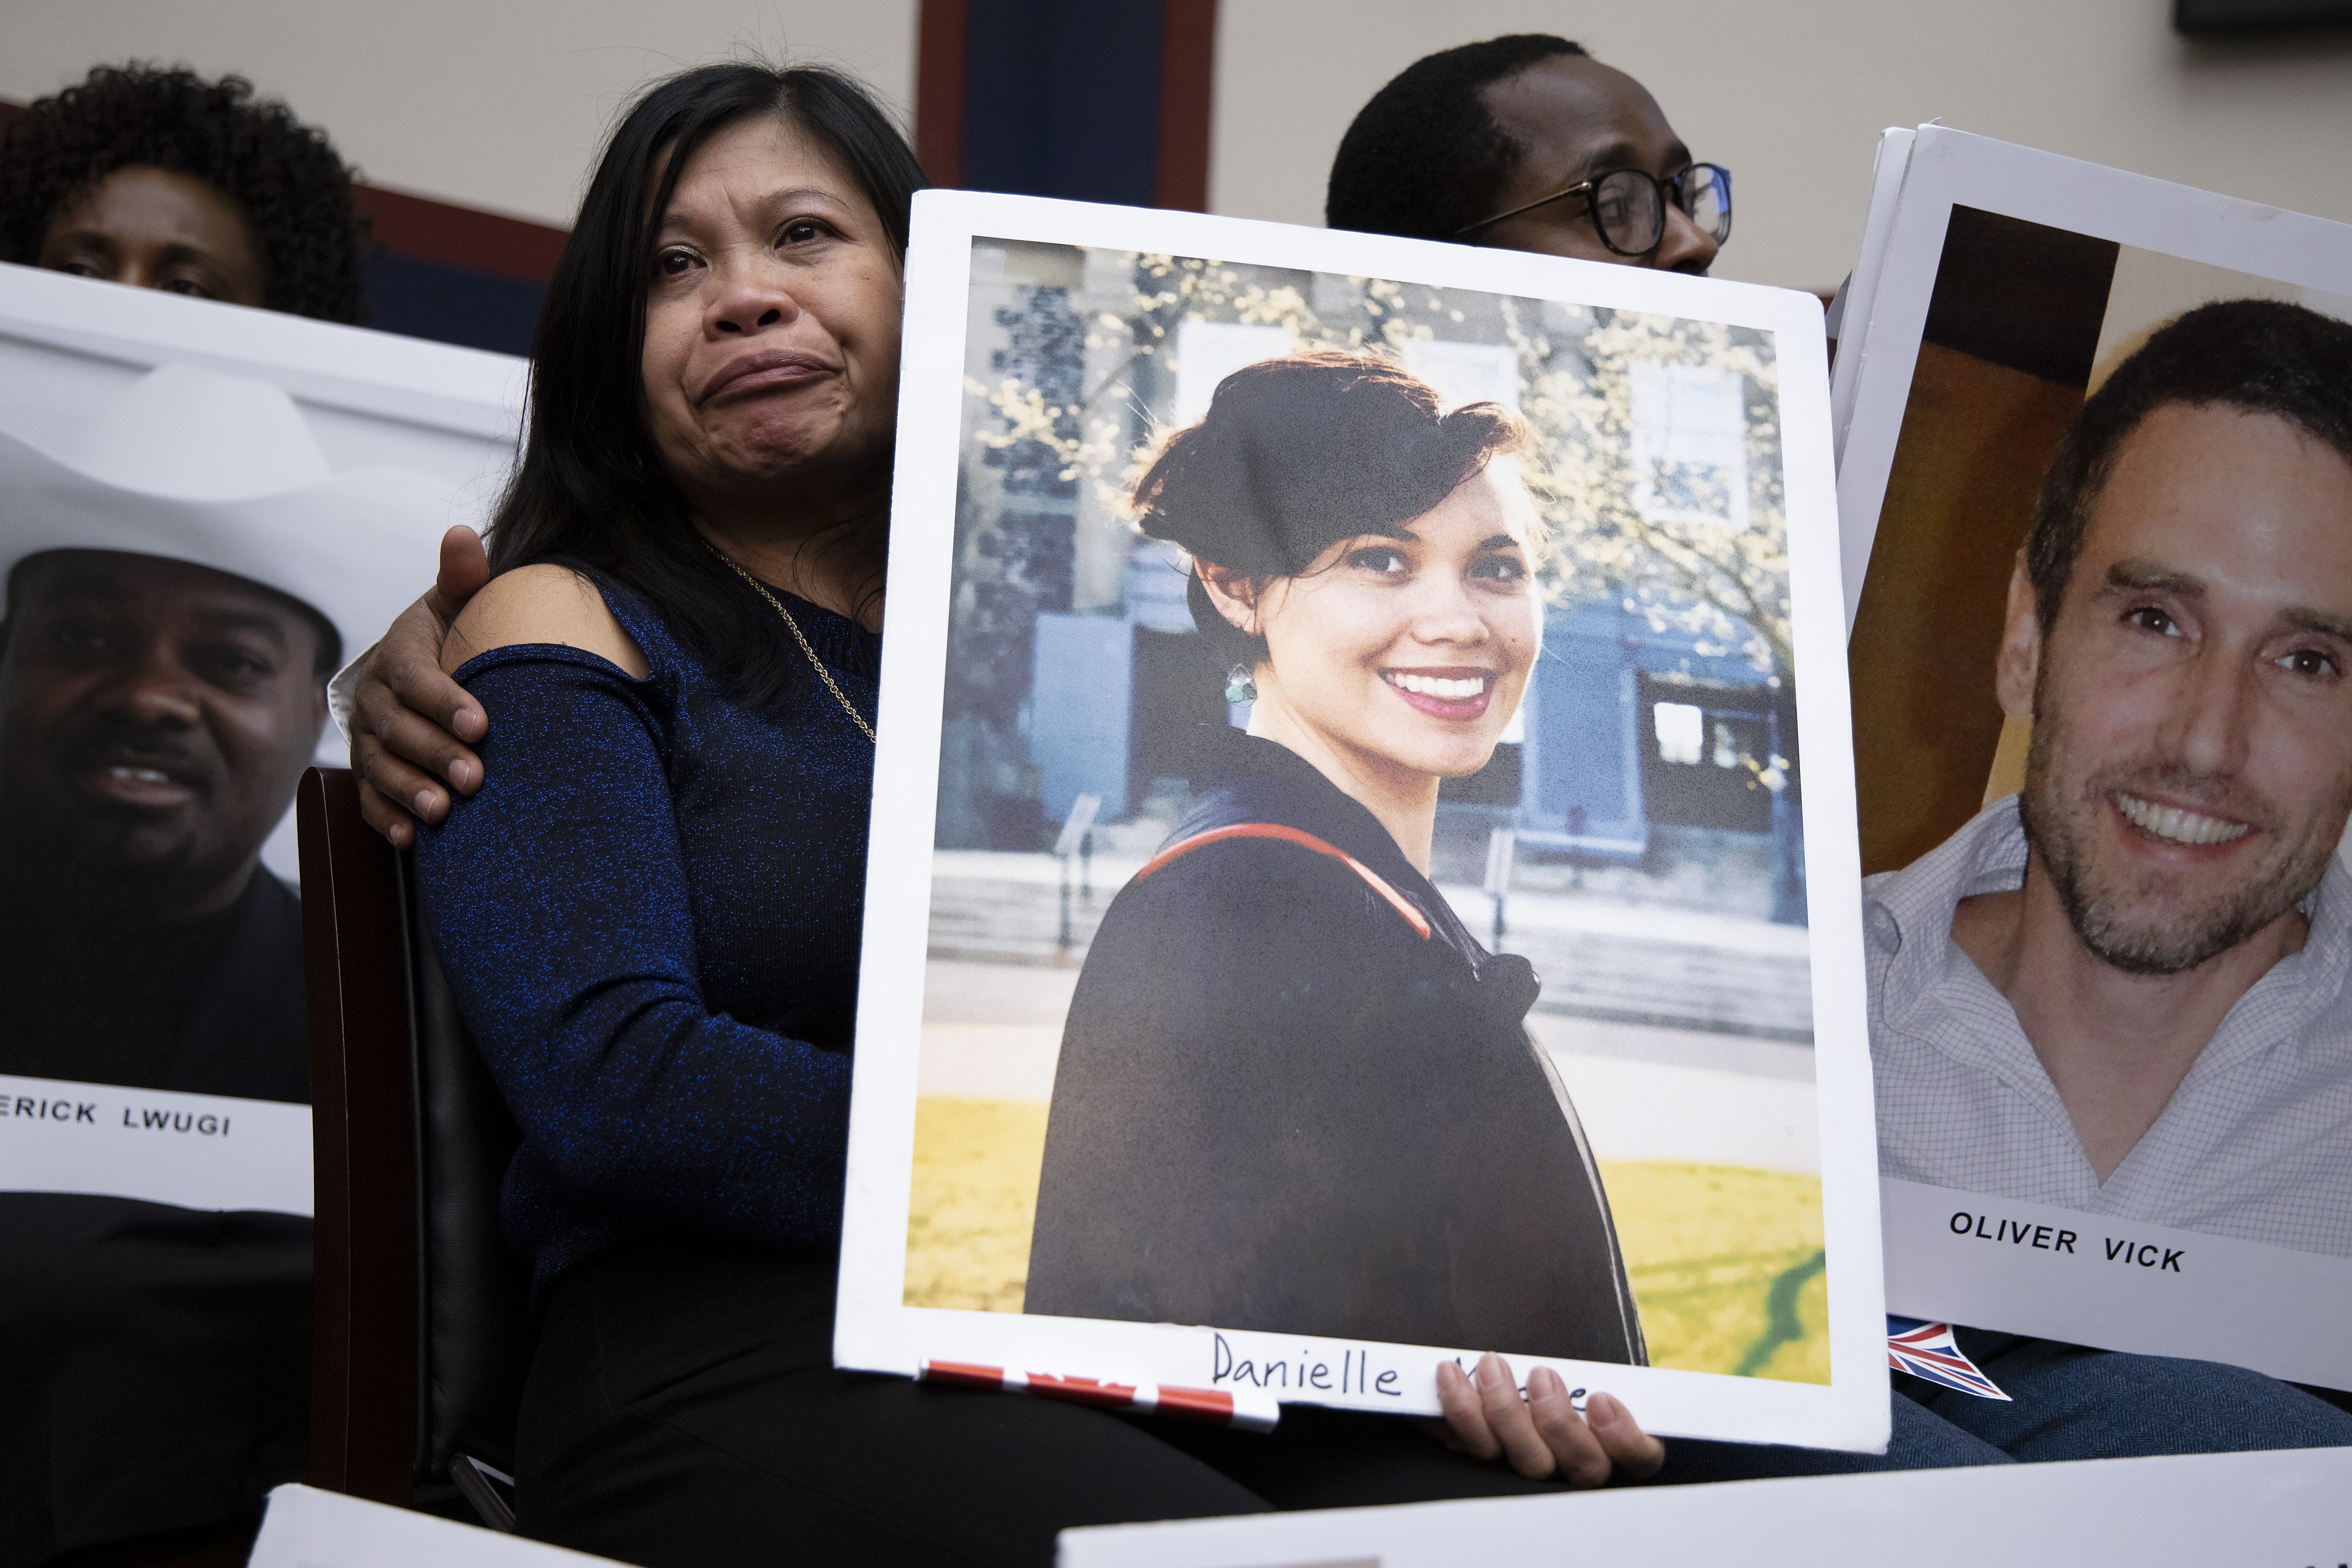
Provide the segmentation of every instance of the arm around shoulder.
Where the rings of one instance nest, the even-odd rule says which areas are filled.
[[[642,653],[610,611],[594,584],[577,572],[551,563],[520,566],[490,581],[467,605],[453,626],[442,650],[442,669],[452,672],[476,656],[501,647],[526,644],[571,646],[604,658],[635,679],[646,679],[649,668]]]

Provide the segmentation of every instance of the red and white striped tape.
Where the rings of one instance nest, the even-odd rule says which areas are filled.
[[[1125,1384],[1093,1379],[1024,1373],[980,1364],[926,1360],[918,1373],[919,1379],[956,1386],[1017,1392],[1103,1408],[1153,1413],[1260,1432],[1274,1430],[1279,1419],[1279,1403],[1262,1390],[1204,1390],[1149,1384]]]

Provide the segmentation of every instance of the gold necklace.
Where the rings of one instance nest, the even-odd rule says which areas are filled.
[[[707,540],[702,541],[710,552],[750,585],[782,618],[818,676],[856,728],[872,742],[879,746],[876,732],[843,691],[824,662],[819,658],[794,618],[762,582]]]

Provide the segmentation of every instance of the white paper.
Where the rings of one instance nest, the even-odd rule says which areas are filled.
[[[1557,1363],[1570,1386],[1603,1388],[1624,1399],[1650,1431],[1863,1449],[1883,1448],[1887,1431],[1874,1151],[1862,998],[1858,906],[1833,892],[1857,880],[1832,490],[1827,390],[1819,304],[1811,295],[1527,255],[1170,213],[950,192],[919,195],[907,269],[907,309],[892,537],[892,634],[885,651],[835,1352],[837,1365],[910,1374],[929,1358],[1061,1375],[1197,1387],[1230,1385],[1243,1363],[1280,1397],[1400,1412],[1433,1413],[1436,1362],[1487,1349],[1346,1342],[1299,1335],[906,1306],[909,1198],[924,1025],[926,938],[937,868],[952,857],[934,853],[968,325],[975,238],[1224,261],[1699,319],[1775,333],[1803,753],[1813,1040],[1810,1115],[1786,1119],[1817,1132],[1819,1155],[1780,1155],[1772,1169],[1819,1171],[1824,1196],[1832,1382],[1824,1385],[1659,1368]],[[1095,899],[1107,900],[1125,874],[1097,861]],[[1051,970],[1028,970],[1014,991],[1051,992]],[[1051,1081],[1051,1059],[1025,1068],[1024,1082]],[[987,1025],[979,1025],[970,1056],[985,1056]]]
[[[2134,1352],[2228,1362],[2284,1380],[2352,1389],[2352,1337],[2344,1332],[2352,1290],[2352,1260],[1888,1178],[1882,1184],[1889,1311]]]
[[[312,1111],[305,1105],[0,1075],[0,1190],[110,1195],[203,1210],[277,1212],[309,1216],[314,1205],[311,1167]]]
[[[2352,1559],[2352,1448],[2337,1448],[2050,1463],[1738,1482],[1069,1530],[1059,1536],[1057,1568],[1448,1568],[1473,1562],[1491,1568],[1615,1562],[1653,1566],[1738,1563],[1746,1568],[1975,1568],[1990,1561],[2020,1568],[2079,1568],[2085,1564],[2230,1564],[2236,1568],[2307,1568]]]
[[[1867,350],[1887,239],[1895,216],[1915,138],[1913,131],[1893,127],[1883,132],[1874,161],[1871,195],[1857,254],[1847,281],[1832,375],[1832,417],[1837,455],[1841,460],[1853,416],[1854,393]],[[1851,624],[1853,600],[1859,591],[1857,585],[1848,587],[1848,619]]]
[[[572,1568],[613,1562],[481,1528],[299,1485],[286,1485],[272,1489],[263,1524],[248,1561],[251,1568],[414,1568],[425,1563],[450,1568]]]

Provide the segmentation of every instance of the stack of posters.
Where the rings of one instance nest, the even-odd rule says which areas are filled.
[[[1848,290],[1834,381],[1863,870],[1911,867],[2022,787],[2030,808],[2056,819],[2067,804],[2028,786],[2087,758],[2182,816],[2152,822],[2232,908],[2284,877],[2319,874],[2334,834],[2289,868],[2262,847],[2291,838],[2298,819],[2292,776],[2343,722],[2312,718],[2322,683],[2347,679],[2344,585],[2316,567],[2280,621],[2284,642],[2229,667],[2311,683],[2301,698],[2252,684],[2195,710],[2228,741],[2167,738],[2184,704],[2134,731],[2131,684],[2085,690],[2063,728],[2047,718],[2049,682],[2069,676],[2045,658],[2041,689],[2006,693],[2000,686],[2024,627],[2012,583],[2053,456],[2092,395],[2168,322],[2219,301],[2266,301],[2295,308],[2286,337],[2352,317],[2352,227],[1928,126],[1885,136],[1862,252]],[[2341,1332],[2352,1258],[2352,1019],[2299,1013],[2285,999],[2342,968],[2333,935],[2345,915],[2309,904],[2311,949],[2282,960],[2220,1025],[2145,1137],[2109,1169],[2095,1169],[2049,1077],[2016,1048],[1918,1040],[1885,1001],[1875,1015],[1890,1310],[2108,1348],[2229,1361],[2296,1382],[2352,1388],[2352,1344]],[[2283,526],[2258,480],[2277,465],[2254,429],[2235,435],[2200,467],[2226,493],[2184,566],[2157,542],[2135,542],[2107,578],[2173,598],[2117,605],[2148,634],[2221,647],[2221,596],[2252,568],[2223,552]],[[1995,1076],[2012,1109],[2009,1133],[1963,1148],[1975,1112],[1954,1098],[1939,1112],[1922,1062]],[[2136,906],[2164,896],[2151,879],[2109,898],[2111,925],[2158,918]],[[2312,820],[2343,809],[2341,779],[2309,793]],[[2118,456],[2096,478],[2112,488],[2128,468]]]
[[[1651,1432],[1878,1450],[1889,1417],[1858,917],[1850,757],[1822,310],[1811,296],[1629,268],[1185,215],[927,191],[914,209],[881,716],[835,1359],[847,1367],[1093,1388],[1107,1400],[1434,1413],[1438,1364],[1493,1351],[1622,1399]]]

